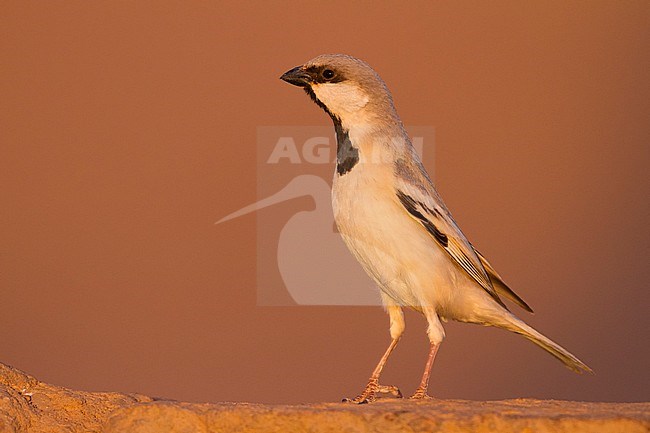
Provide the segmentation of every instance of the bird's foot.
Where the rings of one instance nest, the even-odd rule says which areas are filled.
[[[423,388],[418,388],[413,395],[410,396],[409,399],[414,400],[432,400],[433,398],[432,396],[428,395],[427,390]]]
[[[370,380],[363,392],[353,399],[346,398],[342,401],[357,404],[364,404],[372,402],[378,399],[381,394],[387,394],[397,398],[402,398],[402,394],[397,386],[387,385],[380,385],[377,380]]]

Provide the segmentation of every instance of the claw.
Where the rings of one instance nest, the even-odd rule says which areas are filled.
[[[413,395],[410,396],[409,399],[414,400],[432,400],[433,398],[432,396],[428,395],[426,390],[419,388],[418,388]]]
[[[366,404],[375,400],[377,398],[373,396],[364,397],[363,395],[360,395],[352,399],[350,398],[344,398],[343,397],[342,402],[348,403],[359,404]]]
[[[341,401],[356,404],[366,404],[377,400],[379,394],[389,394],[397,398],[402,398],[402,394],[397,386],[387,385],[381,385],[376,381],[371,380],[362,393],[353,399],[345,398]]]
[[[402,398],[403,396],[400,390],[397,386],[387,385],[378,385],[378,387],[377,392],[386,394],[390,394],[396,398]]]

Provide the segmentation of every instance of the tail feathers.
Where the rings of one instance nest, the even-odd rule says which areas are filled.
[[[593,370],[568,351],[558,344],[551,340],[517,318],[511,315],[511,319],[506,327],[510,331],[520,334],[538,346],[545,350],[565,364],[568,368],[579,374],[585,372],[593,374]]]

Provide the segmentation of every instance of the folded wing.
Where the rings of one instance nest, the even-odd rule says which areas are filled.
[[[428,195],[403,182],[398,188],[395,194],[407,213],[423,226],[423,227],[463,270],[481,286],[493,299],[505,308],[507,308],[500,299],[482,263],[474,249],[462,233],[446,209],[438,204]]]

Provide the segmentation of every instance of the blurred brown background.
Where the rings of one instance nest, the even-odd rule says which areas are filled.
[[[330,120],[298,90],[277,79],[282,72],[323,52],[346,52],[366,59],[388,83],[405,124],[436,127],[436,151],[424,163],[436,172],[438,186],[464,231],[536,311],[536,316],[519,315],[575,353],[597,371],[594,377],[575,375],[526,340],[501,330],[451,323],[431,378],[434,395],[443,398],[494,399],[524,397],[615,401],[649,400],[649,303],[650,83],[650,2],[421,2],[404,7],[397,3],[291,2],[262,5],[207,2],[66,2],[3,1],[0,17],[0,360],[54,383],[80,389],[132,391],[183,400],[285,402],[335,400],[358,393],[389,340],[387,317],[379,307],[258,307],[255,300],[256,218],[264,218],[266,210],[215,227],[215,220],[256,200],[256,128],[261,125],[328,125]],[[384,381],[412,391],[419,380],[427,350],[424,319],[408,313],[406,336],[389,364]],[[310,204],[296,199],[282,206],[287,218]]]

